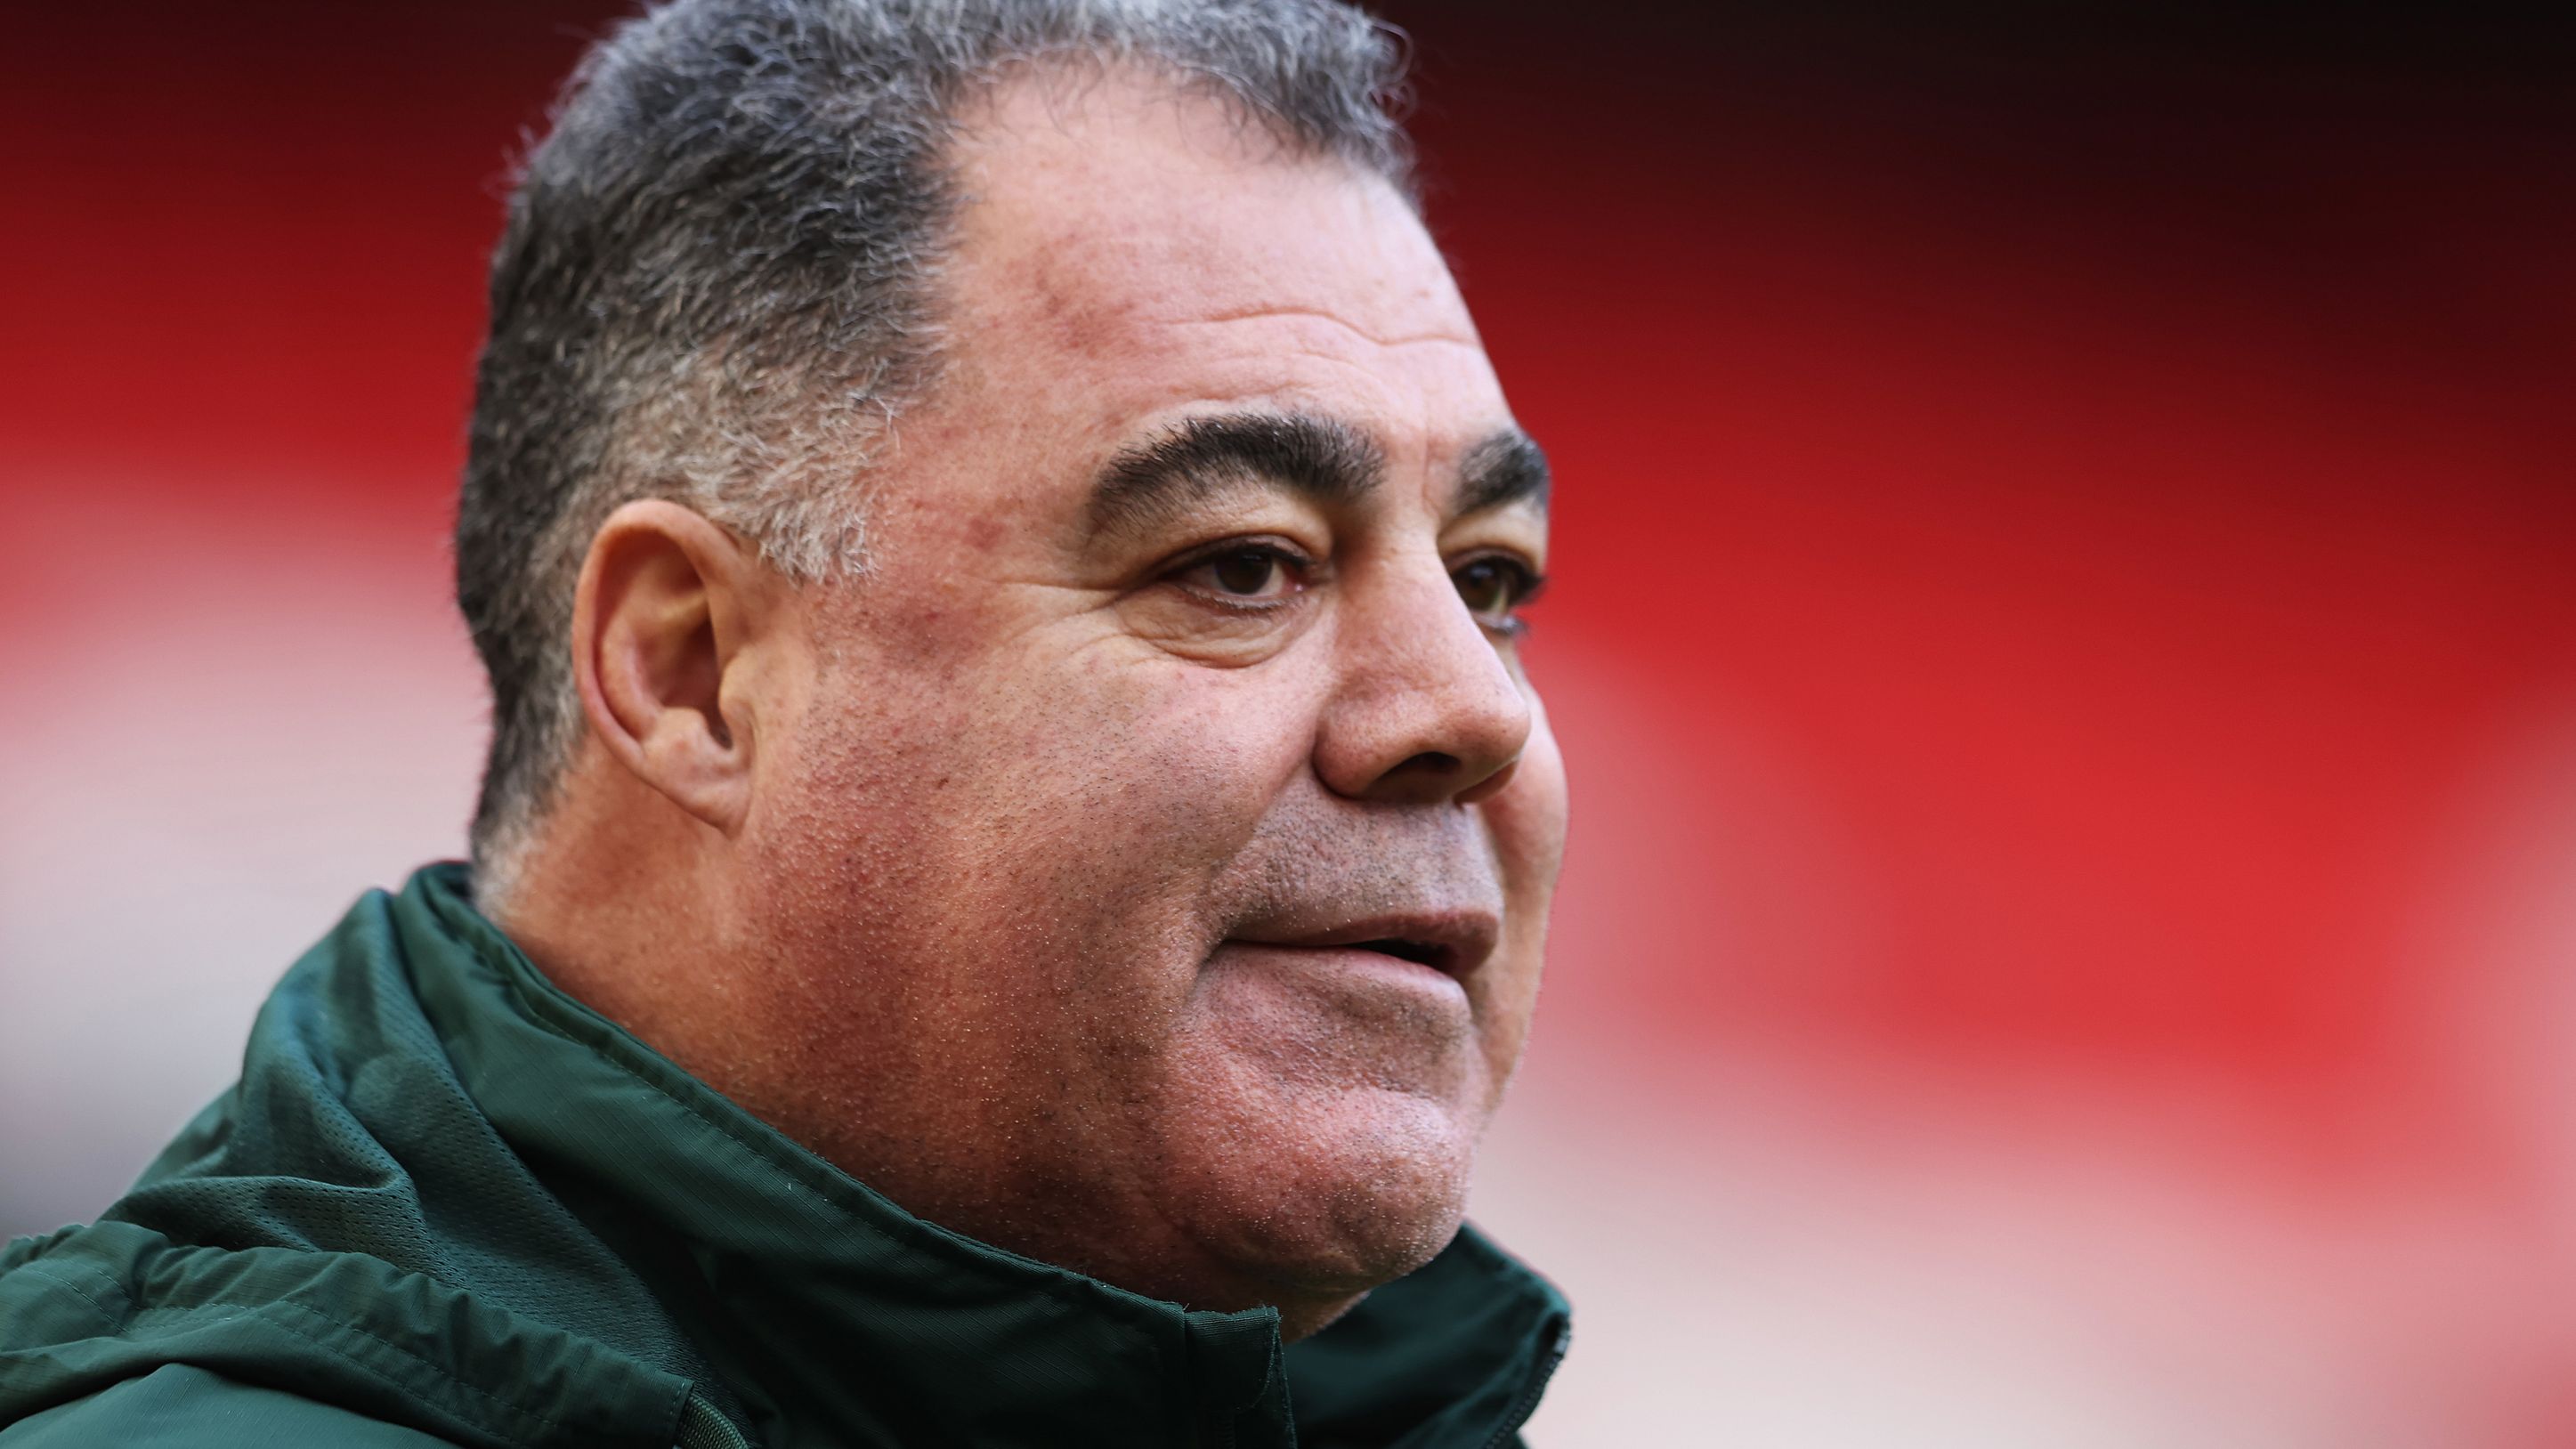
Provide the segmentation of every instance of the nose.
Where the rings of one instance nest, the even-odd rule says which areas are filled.
[[[1399,803],[1475,803],[1505,788],[1533,729],[1533,708],[1522,683],[1486,630],[1466,608],[1444,568],[1435,560],[1395,569],[1346,594],[1335,632],[1339,674],[1318,735],[1314,765],[1327,788],[1350,798]]]

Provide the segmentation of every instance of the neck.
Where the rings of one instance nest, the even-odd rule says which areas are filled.
[[[727,999],[741,974],[727,958],[727,901],[711,831],[625,772],[608,765],[593,753],[570,770],[554,809],[537,827],[504,890],[477,903],[555,984],[696,1074],[707,1059],[706,1042],[733,1034],[741,1024],[728,1020]]]

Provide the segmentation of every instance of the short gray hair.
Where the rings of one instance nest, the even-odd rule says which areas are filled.
[[[491,270],[490,309],[455,536],[458,602],[492,682],[494,732],[472,835],[481,892],[504,894],[582,736],[568,643],[576,581],[593,534],[617,505],[648,496],[681,500],[757,545],[770,565],[802,581],[862,567],[866,518],[857,472],[900,408],[936,378],[935,270],[955,201],[941,158],[971,89],[1006,66],[1034,62],[1141,65],[1224,103],[1306,152],[1340,156],[1411,189],[1410,150],[1395,114],[1405,66],[1400,34],[1336,0],[678,0],[623,23],[586,55],[517,180]]]

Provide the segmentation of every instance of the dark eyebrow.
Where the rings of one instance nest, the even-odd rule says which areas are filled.
[[[1090,515],[1093,531],[1142,529],[1163,521],[1187,507],[1236,486],[1279,486],[1323,504],[1354,502],[1376,486],[1384,471],[1383,450],[1363,431],[1339,420],[1303,414],[1241,413],[1191,418],[1117,452],[1101,469],[1091,497]]]
[[[1460,485],[1451,513],[1454,518],[1527,501],[1543,513],[1548,509],[1552,475],[1547,458],[1537,443],[1517,428],[1507,428],[1492,435],[1468,451],[1462,462]]]

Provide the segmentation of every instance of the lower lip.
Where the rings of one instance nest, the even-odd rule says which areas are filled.
[[[1462,1000],[1466,991],[1460,980],[1434,966],[1355,946],[1299,946],[1227,941],[1220,950],[1257,961],[1345,978],[1358,978]]]

